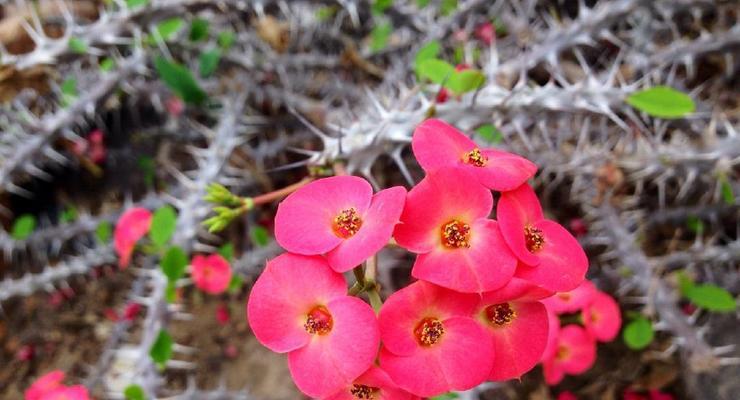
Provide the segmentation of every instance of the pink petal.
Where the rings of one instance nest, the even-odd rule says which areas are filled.
[[[422,281],[418,281],[390,295],[379,312],[379,326],[384,346],[390,351],[398,355],[412,355],[420,345],[413,333],[419,323],[425,318],[434,318],[442,320],[455,316],[471,316],[480,298],[476,295],[459,293]]]
[[[429,347],[419,348],[410,356],[398,356],[384,347],[380,353],[380,365],[400,387],[418,396],[429,397],[454,390],[458,391],[467,390],[476,386],[485,380],[492,367],[494,356],[491,339],[483,327],[468,317],[453,317],[443,321],[445,331],[441,341]]]
[[[405,188],[398,186],[381,191],[374,195],[369,208],[362,218],[364,222],[357,233],[341,242],[337,247],[327,253],[326,257],[331,267],[338,272],[344,272],[349,270],[361,263],[384,247],[388,242],[399,219],[403,208],[406,196]]]
[[[288,251],[295,253],[309,255],[323,254],[334,248],[344,240],[334,233],[333,225],[334,219],[342,210],[354,208],[359,215],[364,215],[370,204],[372,196],[372,188],[366,180],[353,176],[336,176],[317,180],[297,190],[280,203],[275,218],[275,237],[278,243]]]
[[[564,359],[558,361],[566,373],[574,375],[580,374],[592,367],[596,357],[596,344],[593,338],[581,327],[577,325],[568,325],[560,330],[558,337],[558,346],[566,349],[567,354]]]
[[[74,385],[76,386],[65,387],[61,387],[48,394],[43,396],[40,400],[89,400],[89,395],[86,387],[82,385]]]
[[[533,163],[525,158],[511,153],[493,149],[485,149],[480,152],[489,159],[483,167],[477,167],[473,165],[463,164],[467,170],[473,172],[481,184],[492,190],[499,191],[508,191],[516,189],[523,184],[535,174],[537,170],[537,166]]]
[[[412,276],[457,291],[471,293],[479,293],[497,289],[507,284],[512,277],[516,268],[517,261],[504,242],[497,224],[495,220],[480,219],[471,223],[471,247],[451,249],[440,245],[429,253],[419,255],[413,267]]]
[[[591,282],[585,279],[577,288],[567,292],[560,292],[549,298],[542,300],[548,307],[551,310],[558,314],[567,313],[571,313],[579,311],[590,304],[596,294],[597,290]]]
[[[399,388],[382,369],[376,366],[371,366],[369,370],[364,373],[351,384],[333,395],[323,400],[358,400],[351,392],[355,384],[366,386],[379,389],[374,395],[373,399],[384,400],[416,400],[419,398]]]
[[[557,346],[559,333],[560,329],[560,321],[556,313],[548,309],[547,311],[548,319],[548,334],[547,343],[544,351],[543,352],[542,359],[545,360],[552,358],[555,354],[557,350]]]
[[[147,234],[151,226],[152,219],[152,215],[149,210],[142,208],[131,208],[124,213],[117,222],[114,232],[114,248],[119,257],[119,264],[123,269],[128,265],[135,245],[137,241]]]
[[[584,324],[588,332],[594,336],[598,341],[607,342],[613,340],[619,332],[621,325],[621,317],[619,305],[612,297],[605,293],[597,291],[591,304],[583,310],[583,318]]]
[[[556,362],[554,358],[543,361],[543,373],[545,380],[546,384],[551,385],[557,385],[565,377],[565,372],[560,364]]]
[[[427,175],[422,181],[409,191],[400,224],[396,226],[394,237],[401,246],[415,253],[425,253],[440,245],[442,228],[446,223],[455,220],[469,224],[490,214],[493,206],[493,199],[491,193],[477,182],[471,175],[457,169],[442,169]]]
[[[552,291],[542,288],[522,279],[514,277],[503,287],[494,291],[485,293],[484,297],[489,304],[501,303],[515,300],[521,302],[525,302],[536,301],[547,298],[553,295]]]
[[[368,304],[355,297],[344,296],[333,300],[326,306],[333,318],[333,326],[331,332],[325,335],[313,335],[307,345],[289,353],[288,358],[290,372],[297,387],[304,393],[312,397],[321,397],[330,395],[345,387],[369,368],[376,357],[380,340],[376,316]]]
[[[214,254],[207,256],[200,255],[193,257],[191,264],[192,269],[191,273],[195,286],[207,293],[212,294],[219,294],[223,292],[227,289],[232,277],[232,273],[229,262],[219,254]]]
[[[584,279],[588,266],[588,260],[583,250],[575,238],[562,226],[552,221],[542,220],[534,225],[542,231],[545,242],[543,248],[535,254],[540,260],[539,265],[533,267],[520,264],[515,275],[520,278],[528,280],[547,289],[560,292],[572,290],[579,286]]]
[[[266,268],[255,283],[251,291],[247,305],[247,315],[250,326],[258,341],[275,352],[283,353],[302,347],[310,341],[311,336],[304,328],[307,313],[317,306],[321,305],[326,306],[331,300],[346,296],[346,283],[343,276],[331,270],[326,261],[321,256],[307,256],[285,253],[268,262]]]
[[[532,253],[527,249],[525,237],[525,226],[532,225],[540,221],[544,218],[541,206],[533,189],[527,184],[523,184],[517,189],[503,193],[497,207],[497,218],[503,235],[507,243],[515,255],[524,263],[528,265],[534,266],[538,265],[540,261],[538,256]]]
[[[416,128],[412,137],[412,150],[420,166],[427,172],[434,171],[442,167],[460,165],[462,165],[463,155],[477,147],[474,141],[469,138],[452,126],[438,119],[427,119]]]
[[[60,370],[54,370],[37,379],[24,393],[25,400],[39,400],[46,394],[51,392],[62,386],[62,382],[65,376],[64,372]]]

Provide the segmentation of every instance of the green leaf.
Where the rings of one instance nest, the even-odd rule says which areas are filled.
[[[169,241],[175,231],[177,219],[177,214],[171,205],[166,205],[156,210],[152,218],[151,229],[149,232],[149,237],[156,247],[161,247]]]
[[[128,8],[133,8],[146,5],[148,4],[148,0],[126,0],[126,4]]]
[[[736,302],[733,296],[726,290],[718,286],[710,284],[704,284],[691,287],[685,295],[692,303],[699,307],[716,312],[733,312],[736,308]]]
[[[490,124],[485,124],[476,129],[476,132],[485,140],[490,143],[494,143],[495,144],[500,143],[503,139],[503,135],[494,125]]]
[[[223,245],[218,249],[218,253],[228,261],[233,261],[234,247],[232,243],[227,243]]]
[[[695,216],[689,216],[687,219],[687,225],[689,229],[690,230],[694,233],[698,235],[701,235],[704,231],[704,224],[702,220]]]
[[[80,39],[75,37],[71,37],[68,44],[70,49],[74,52],[79,54],[83,54],[87,52],[88,48],[87,44]]]
[[[393,0],[375,0],[373,4],[371,9],[372,13],[377,14],[381,14],[385,12],[388,8],[392,6],[393,2]]]
[[[495,33],[498,38],[502,37],[508,34],[508,29],[504,22],[501,18],[497,17],[495,18],[494,18],[492,22],[495,28]]]
[[[220,32],[217,38],[217,42],[220,47],[224,50],[230,49],[235,41],[235,35],[233,31],[227,30],[229,31],[224,31]]]
[[[467,70],[457,71],[450,77],[445,86],[453,92],[454,94],[459,95],[478,89],[485,83],[485,77],[481,71],[469,69]]]
[[[256,246],[261,247],[266,246],[269,242],[269,235],[268,230],[261,226],[254,226],[250,231],[250,236],[252,241]]]
[[[229,283],[228,289],[229,293],[234,294],[238,293],[241,289],[242,286],[244,282],[244,280],[242,276],[235,274],[233,274],[231,279]]]
[[[648,346],[652,341],[654,337],[654,331],[651,322],[642,316],[640,316],[628,323],[623,332],[623,339],[628,347],[634,350],[640,350]]]
[[[427,59],[420,62],[417,69],[418,74],[423,78],[428,79],[434,83],[441,84],[450,76],[455,72],[453,66],[445,61],[433,58],[431,59]]]
[[[720,177],[720,189],[723,200],[727,205],[733,205],[735,202],[735,196],[733,192],[732,186],[728,180],[726,175],[722,174]]]
[[[215,71],[220,61],[221,56],[221,52],[217,49],[213,49],[208,51],[201,54],[199,58],[199,65],[200,75],[202,78],[206,78],[212,75]]]
[[[99,66],[101,71],[106,72],[112,70],[115,65],[114,59],[110,58],[106,58],[102,60],[101,59]]]
[[[208,36],[209,26],[209,22],[206,20],[201,18],[197,18],[192,21],[189,33],[189,40],[193,42],[197,42],[206,39]]]
[[[134,384],[130,384],[132,385],[127,386],[124,391],[124,395],[126,400],[146,400],[145,393],[141,386]]]
[[[16,219],[13,224],[11,231],[11,237],[16,240],[24,240],[29,237],[34,230],[36,226],[37,222],[35,216],[31,214],[23,214]]]
[[[337,7],[330,5],[331,6],[326,6],[318,8],[316,12],[316,18],[320,21],[326,21],[335,16],[337,12]]]
[[[77,88],[77,83],[76,79],[72,78],[68,78],[63,81],[60,87],[61,93],[62,94],[61,101],[61,106],[65,107],[69,106],[76,99],[78,95]]]
[[[188,103],[195,104],[202,104],[207,98],[206,94],[200,87],[189,70],[185,67],[175,62],[171,62],[160,56],[155,59],[154,64],[159,75],[168,87],[174,92],[183,100]]]
[[[144,180],[146,185],[150,187],[154,186],[155,168],[155,163],[153,158],[148,156],[142,156],[137,160],[137,164],[144,174]]]
[[[695,287],[694,282],[684,271],[680,271],[676,273],[678,282],[679,290],[682,296],[686,297],[691,290]]]
[[[95,233],[96,237],[101,244],[105,244],[109,242],[109,241],[112,236],[112,224],[108,221],[103,221],[98,224]]]
[[[183,18],[171,18],[161,22],[157,25],[156,30],[159,35],[164,42],[172,38],[182,29],[184,22]]]
[[[151,348],[149,353],[153,361],[157,364],[162,368],[163,368],[168,360],[172,357],[173,351],[172,349],[173,345],[173,340],[170,334],[165,330],[161,330],[157,338],[153,344]]]
[[[439,41],[434,40],[426,44],[420,48],[415,57],[414,64],[416,70],[422,61],[436,58],[441,50],[441,46]]]
[[[442,0],[441,4],[440,5],[440,11],[442,15],[447,16],[451,14],[456,10],[458,5],[458,1],[456,0]]]
[[[78,216],[78,212],[76,208],[71,205],[66,207],[63,211],[60,216],[60,221],[64,223],[68,223],[74,221]]]
[[[373,53],[377,52],[383,49],[387,46],[389,40],[392,33],[393,28],[390,22],[386,21],[376,25],[373,29],[370,34],[370,48]]]
[[[188,264],[188,259],[186,254],[180,247],[174,246],[166,252],[161,262],[161,267],[169,282],[173,283],[184,275],[184,273]]]
[[[168,303],[174,303],[177,297],[177,294],[175,282],[168,282],[166,287],[165,294],[165,298]]]
[[[635,108],[652,116],[664,118],[678,118],[683,117],[695,111],[695,105],[692,99],[687,95],[670,87],[664,86],[657,86],[636,92],[627,97],[626,102]]]
[[[449,393],[443,394],[435,396],[429,398],[429,400],[443,400],[456,399],[460,396],[456,393],[451,392]]]
[[[418,7],[421,8],[423,8],[427,6],[430,2],[430,0],[417,0],[416,2]]]

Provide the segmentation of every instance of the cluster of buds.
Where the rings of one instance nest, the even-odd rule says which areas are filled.
[[[550,336],[550,314],[542,300],[556,293],[573,291],[583,283],[589,260],[575,238],[562,226],[546,218],[533,190],[526,182],[536,173],[536,165],[522,157],[494,149],[482,149],[461,132],[440,120],[429,119],[416,128],[412,140],[412,151],[427,176],[409,191],[399,186],[374,193],[370,184],[357,176],[338,176],[317,180],[296,190],[279,205],[275,219],[275,239],[287,252],[270,261],[252,289],[247,306],[247,318],[258,341],[275,352],[287,353],[290,372],[298,388],[308,396],[321,399],[416,399],[474,387],[487,380],[498,381],[518,378],[543,359]],[[392,294],[381,305],[374,280],[375,255],[394,238],[396,244],[417,255],[411,274],[417,281]],[[356,297],[356,285],[348,291],[343,273],[353,269],[373,307]],[[494,220],[491,216],[494,203],[492,191],[501,192]],[[600,315],[601,307],[588,308],[589,316]],[[567,338],[566,327],[555,336]]]
[[[86,400],[90,399],[88,392],[86,387],[82,385],[66,386],[62,383],[65,377],[65,373],[59,370],[55,370],[46,374],[38,379],[25,391],[24,396],[25,400]]]

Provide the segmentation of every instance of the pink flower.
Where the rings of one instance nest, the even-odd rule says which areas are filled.
[[[650,400],[674,400],[674,398],[671,394],[665,393],[663,393],[656,389],[650,389],[648,393],[649,393]]]
[[[346,283],[342,275],[333,271],[324,258],[317,256],[307,256],[285,253],[268,262],[264,271],[253,286],[247,305],[247,317],[254,334],[263,345],[278,353],[288,353],[289,370],[298,388],[308,396],[321,398],[333,394],[350,384],[370,367],[375,359],[379,343],[379,331],[376,317],[369,305],[355,297],[347,296]]]
[[[605,293],[598,291],[594,294],[594,298],[590,305],[585,308],[582,313],[582,317],[586,330],[599,341],[606,342],[613,340],[619,332],[621,325],[621,316],[619,306],[613,298]]]
[[[545,304],[547,310],[548,320],[548,334],[547,343],[541,359],[542,360],[546,360],[554,356],[557,350],[558,338],[561,326],[560,325],[560,320],[556,313],[551,310],[547,304]]]
[[[623,400],[648,400],[647,397],[635,391],[630,389],[626,389],[623,393]]]
[[[570,291],[557,293],[551,297],[544,299],[543,301],[548,307],[551,310],[557,314],[572,313],[580,311],[592,302],[596,294],[597,290],[591,282],[585,279],[578,287]]]
[[[230,313],[228,307],[224,304],[220,304],[216,310],[216,318],[220,325],[226,325],[230,320]]]
[[[481,41],[485,44],[489,46],[492,44],[496,37],[495,34],[495,28],[491,22],[487,22],[479,25],[475,28],[474,34],[477,39]]]
[[[403,208],[406,190],[400,186],[380,191],[373,196],[371,185],[365,180],[354,176],[336,176],[317,180],[297,190],[280,203],[275,218],[275,236],[278,243],[289,252],[306,255],[317,255],[325,253],[330,266],[337,272],[344,272],[353,268],[374,254],[387,244]]]
[[[475,313],[476,320],[488,333],[492,337],[494,345],[494,363],[487,380],[500,381],[517,378],[533,368],[541,359],[548,340],[548,317],[546,307],[537,300],[550,295],[551,292],[541,289],[522,280],[515,279],[502,289],[483,294]]]
[[[102,131],[97,129],[89,134],[88,140],[90,147],[88,152],[88,156],[92,162],[98,164],[102,163],[105,159],[107,153],[104,142],[104,136]]]
[[[219,294],[225,291],[228,287],[232,276],[232,272],[228,261],[219,254],[212,254],[207,256],[197,255],[191,260],[191,273],[195,286],[207,293],[212,294]]]
[[[64,372],[60,370],[54,370],[37,379],[24,393],[25,400],[38,400],[42,399],[44,395],[53,391],[63,386],[62,382],[65,376]]]
[[[545,380],[548,385],[554,385],[560,382],[565,374],[577,375],[582,373],[591,368],[595,360],[596,354],[596,344],[593,338],[584,329],[577,325],[569,325],[561,328],[558,336],[556,352],[550,358],[543,361],[543,369]]]
[[[382,369],[372,365],[369,370],[356,379],[349,385],[337,392],[323,400],[353,400],[362,399],[385,400],[415,400],[420,398],[399,388]]]
[[[479,293],[497,289],[508,283],[515,271],[516,261],[504,242],[496,221],[487,218],[492,209],[493,201],[490,191],[478,184],[470,174],[456,169],[443,169],[429,174],[408,193],[405,207],[401,216],[401,224],[397,225],[394,236],[400,246],[419,254],[413,266],[412,276],[459,292]]]
[[[123,312],[123,319],[124,319],[128,321],[132,321],[139,313],[142,307],[141,304],[135,302],[131,302],[126,305]]]
[[[50,392],[43,395],[39,400],[89,400],[89,395],[86,387],[82,385],[74,385],[76,386],[62,387],[58,388]]]
[[[429,397],[453,390],[467,390],[479,384],[489,376],[494,358],[493,344],[489,334],[482,326],[470,317],[479,299],[478,295],[459,293],[422,281],[418,281],[391,295],[384,304],[379,315],[381,337],[384,345],[380,353],[380,365],[401,388],[418,396]]]
[[[577,398],[572,392],[568,391],[562,391],[564,392],[560,392],[557,397],[557,400],[578,400]]]
[[[480,183],[492,190],[505,191],[514,189],[521,185],[534,175],[537,169],[536,165],[524,158],[517,155],[494,149],[480,149],[476,143],[454,127],[438,119],[428,119],[420,124],[416,129],[412,138],[412,150],[420,166],[428,173],[441,168],[452,168],[466,171],[473,175]]]
[[[114,233],[114,246],[119,258],[119,264],[123,269],[129,264],[134,247],[137,241],[147,234],[151,226],[152,215],[149,210],[142,208],[131,208],[122,215],[116,225]]]
[[[588,264],[588,260],[583,250],[577,241],[565,228],[553,221],[545,219],[539,202],[532,188],[526,183],[515,190],[503,193],[497,208],[497,216],[504,239],[520,262],[515,275],[551,290],[560,292],[574,290],[584,279]]]

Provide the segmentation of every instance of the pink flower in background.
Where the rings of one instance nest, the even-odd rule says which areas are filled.
[[[594,294],[593,300],[588,306],[583,309],[582,316],[585,329],[599,341],[606,342],[613,340],[619,332],[621,325],[621,315],[619,305],[612,297],[605,293],[598,291]]]
[[[191,260],[191,273],[195,286],[207,293],[212,294],[218,294],[222,293],[227,289],[232,277],[232,272],[229,263],[224,257],[219,254],[212,254],[207,256],[197,255]]]
[[[76,386],[62,387],[58,388],[48,393],[41,396],[38,400],[90,400],[89,395],[86,387],[82,385],[74,385]]]
[[[549,307],[545,304],[547,310],[548,320],[548,334],[547,343],[543,352],[542,359],[540,360],[545,360],[551,358],[555,353],[557,349],[558,335],[561,327],[560,324],[560,320],[556,313],[549,309]]]
[[[226,304],[220,304],[216,310],[216,318],[220,325],[226,325],[230,320],[231,316],[228,308]]]
[[[394,237],[400,246],[419,254],[413,266],[412,275],[416,278],[431,282],[444,287],[463,292],[478,293],[497,289],[509,282],[516,268],[516,260],[505,244],[496,221],[487,218],[492,209],[493,201],[490,191],[482,186],[467,172],[455,169],[443,169],[429,174],[408,193],[400,224],[396,226]]]
[[[474,35],[480,41],[489,46],[493,43],[496,37],[495,32],[495,28],[492,22],[487,22],[479,25],[475,28]]]
[[[102,130],[95,130],[89,134],[88,139],[89,147],[88,156],[92,162],[98,164],[102,163],[105,159],[107,153],[104,142],[104,136]]]
[[[420,398],[399,388],[382,369],[372,365],[369,370],[356,379],[349,385],[338,392],[324,399],[325,400],[354,400],[361,399],[384,400],[416,400]]]
[[[149,232],[151,225],[152,215],[149,210],[142,208],[131,208],[124,213],[117,222],[114,233],[114,248],[119,257],[119,264],[121,268],[125,268],[129,264],[136,242]]]
[[[546,307],[537,300],[550,295],[551,292],[541,289],[522,280],[515,279],[502,289],[483,294],[474,314],[478,323],[484,327],[493,340],[494,346],[494,363],[487,380],[500,381],[518,378],[533,368],[541,359],[548,340],[548,317]]]
[[[88,400],[89,396],[86,388],[80,385],[65,387],[62,382],[65,376],[64,372],[59,370],[55,370],[39,378],[25,391],[24,396],[25,400]]]
[[[557,400],[578,400],[577,398],[572,392],[568,391],[562,391],[564,392],[560,392],[557,397]]]
[[[589,280],[584,280],[578,287],[570,291],[557,293],[550,297],[543,300],[549,309],[558,314],[578,312],[591,303],[596,294],[597,290],[593,284]]]
[[[504,191],[513,190],[524,183],[536,173],[538,167],[530,161],[520,156],[495,149],[480,149],[476,143],[454,127],[438,119],[428,119],[419,125],[414,132],[412,139],[412,150],[421,167],[428,173],[442,168],[449,169],[463,170],[473,175],[478,182],[490,189],[498,191]]]
[[[650,400],[674,400],[674,399],[673,395],[667,393],[663,393],[656,389],[650,389],[648,393],[649,393],[649,396]]]
[[[595,360],[596,354],[596,343],[592,336],[586,332],[583,328],[577,325],[567,325],[559,330],[556,349],[550,358],[543,361],[543,369],[545,380],[548,385],[554,385],[560,382],[563,378],[565,374],[577,375],[582,373],[591,368]]]
[[[493,344],[488,332],[470,317],[479,299],[478,295],[459,293],[422,281],[418,281],[392,294],[383,305],[379,315],[380,331],[384,347],[380,351],[380,365],[400,387],[418,396],[428,397],[454,390],[467,390],[483,382],[490,373],[494,358]]]
[[[533,189],[526,183],[515,190],[503,193],[497,208],[497,216],[504,239],[520,262],[515,275],[551,290],[560,292],[574,290],[584,279],[588,264],[588,260],[583,250],[577,241],[565,228],[553,221],[546,220],[539,202]]]
[[[317,256],[307,256],[285,253],[268,262],[265,269],[252,288],[247,305],[247,318],[256,338],[265,346],[278,353],[288,353],[289,368],[294,381],[299,389],[308,396],[321,398],[331,395],[348,386],[371,366],[376,357],[379,344],[379,331],[376,317],[369,305],[358,298],[347,296],[346,283],[342,275],[333,271],[324,258]]]
[[[289,252],[307,255],[316,255],[325,254],[330,266],[337,272],[345,272],[360,264],[387,244],[402,211],[406,192],[403,187],[395,187],[383,190],[374,195],[370,184],[364,179],[353,176],[337,176],[317,180],[297,190],[280,203],[275,218],[275,236],[278,243]]]

